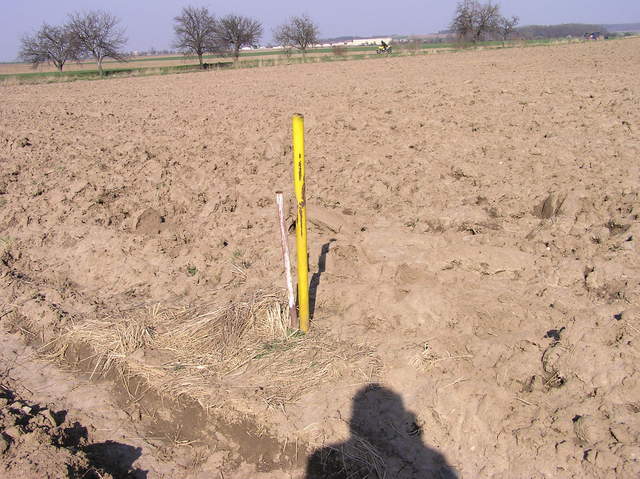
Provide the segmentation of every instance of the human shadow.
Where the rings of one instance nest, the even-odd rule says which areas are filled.
[[[318,271],[312,275],[309,287],[309,304],[310,318],[313,319],[315,312],[317,295],[322,273],[326,272],[326,257],[329,252],[331,243],[335,242],[336,240],[332,238],[322,246],[320,255],[318,261]]]
[[[88,429],[77,421],[62,429],[62,433],[58,441],[58,446],[79,450],[85,453],[89,464],[89,470],[74,470],[72,467],[69,471],[69,477],[80,477],[88,479],[103,477],[98,471],[108,474],[115,479],[147,479],[147,471],[134,467],[134,462],[142,456],[142,448],[109,440],[99,443],[89,443]]]
[[[88,458],[91,465],[97,467],[106,472],[115,478],[130,479],[147,479],[147,471],[132,466],[136,460],[141,457],[142,451],[141,447],[136,447],[109,440],[101,443],[95,443],[82,447]]]
[[[405,409],[402,398],[391,390],[376,384],[370,384],[360,390],[353,399],[352,417],[349,424],[351,437],[345,442],[331,445],[314,451],[308,460],[305,479],[380,479],[384,478],[421,479],[456,479],[458,476],[442,454],[424,445],[422,438],[422,429],[413,413]]]

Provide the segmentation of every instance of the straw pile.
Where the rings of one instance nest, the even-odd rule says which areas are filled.
[[[243,396],[243,390],[266,401],[269,406],[281,406],[295,400],[311,389],[347,373],[355,376],[361,381],[370,381],[378,366],[371,350],[364,346],[338,340],[316,326],[312,332],[306,336],[287,328],[288,308],[281,293],[258,291],[242,300],[223,305],[213,303],[193,308],[179,310],[156,307],[131,314],[85,320],[72,326],[57,342],[53,356],[64,357],[70,345],[87,345],[93,354],[82,359],[85,370],[90,363],[93,376],[115,372],[127,377],[143,378],[155,391],[175,397],[186,396],[196,400],[205,408],[220,407],[228,400]]]

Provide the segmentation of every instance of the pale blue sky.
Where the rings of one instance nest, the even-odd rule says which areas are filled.
[[[323,37],[346,35],[403,34],[429,33],[446,28],[450,22],[457,0],[321,0],[310,2],[287,0],[238,0],[234,2],[163,0],[0,0],[0,61],[15,60],[19,47],[19,39],[25,33],[33,32],[45,21],[52,24],[63,23],[70,12],[94,9],[104,9],[120,17],[127,32],[129,50],[163,49],[170,47],[173,36],[173,19],[185,5],[206,6],[216,15],[236,13],[253,16],[263,22],[265,29],[264,43],[271,40],[271,30],[289,16],[307,13],[318,23]],[[522,24],[550,24],[570,22],[591,23],[617,23],[640,22],[640,0],[502,0],[503,14],[520,16]]]

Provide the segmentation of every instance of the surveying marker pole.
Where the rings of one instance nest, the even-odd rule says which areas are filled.
[[[284,199],[282,191],[278,191],[276,194],[276,203],[278,211],[282,250],[286,281],[288,293],[288,300],[290,320],[290,329],[299,329],[299,327],[295,303],[295,297],[291,273],[290,253],[289,251],[287,235],[287,231],[285,223],[284,206]]]
[[[304,117],[299,114],[294,114],[292,121],[294,172],[294,186],[297,203],[296,236],[298,282],[298,307],[300,330],[305,333],[309,330],[309,300],[308,267],[307,232],[306,226],[305,181],[304,146]]]

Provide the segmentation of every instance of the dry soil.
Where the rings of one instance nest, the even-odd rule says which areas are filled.
[[[72,413],[86,430],[109,416],[123,424],[124,436],[88,435],[50,464],[100,470],[118,477],[232,477],[237,478],[316,477],[383,477],[533,478],[636,477],[640,475],[640,260],[637,253],[640,236],[640,39],[460,53],[45,85],[7,86],[0,89],[0,311],[2,326],[34,346],[33,353],[5,373],[5,423],[13,415],[27,424],[14,399]],[[296,111],[305,114],[313,305],[312,341],[329,345],[315,350],[323,369],[317,380],[274,398],[271,377],[254,369],[290,352],[274,347],[226,377],[207,375],[207,366],[157,360],[175,352],[151,350],[143,342],[115,358],[173,374],[173,383],[193,368],[200,387],[197,398],[139,384],[135,378],[109,373],[97,384],[77,362],[92,357],[91,344],[73,344],[57,358],[77,371],[46,375],[113,399],[98,407],[90,394],[46,396],[47,388],[29,388],[45,365],[35,354],[46,355],[67,332],[97,319],[122,321],[152,306],[165,310],[234,303],[251,292],[284,288],[274,200],[276,189],[291,193],[290,118]],[[119,442],[118,467],[107,470],[89,445]],[[4,428],[2,467],[11,472],[20,443]],[[8,335],[1,352],[5,364],[22,347]],[[323,470],[342,459],[348,469],[333,476]],[[59,429],[47,432],[54,447],[64,443]],[[146,322],[145,335],[168,333]]]

